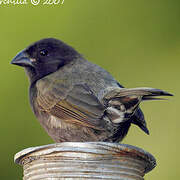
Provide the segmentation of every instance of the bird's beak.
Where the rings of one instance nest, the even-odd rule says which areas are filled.
[[[16,55],[11,62],[11,64],[12,64],[25,67],[28,66],[34,67],[33,66],[33,64],[27,53],[23,51],[22,51]]]

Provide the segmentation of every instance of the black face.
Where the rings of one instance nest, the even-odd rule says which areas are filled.
[[[73,48],[67,45],[61,41],[56,39],[50,38],[48,39],[44,39],[37,42],[31,45],[27,48],[21,52],[13,59],[12,64],[14,64],[25,67],[27,73],[30,78],[31,82],[33,82],[47,75],[56,71],[76,58],[80,56]]]

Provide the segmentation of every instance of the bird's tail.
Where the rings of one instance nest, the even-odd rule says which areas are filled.
[[[140,87],[142,88],[120,88],[114,89],[107,93],[104,98],[106,99],[117,98],[130,97],[128,98],[133,97],[138,97],[142,99],[140,100],[161,100],[165,98],[160,98],[158,97],[165,96],[173,96],[173,95],[163,90],[159,89],[144,87]]]
[[[151,88],[147,88],[143,87],[141,88],[119,88],[111,89],[104,97],[105,103],[106,101],[109,106],[117,106],[117,104],[123,105],[125,108],[124,114],[125,116],[130,118],[133,124],[135,124],[141,128],[145,133],[149,134],[149,133],[144,116],[142,112],[139,107],[139,105],[141,101],[152,100],[160,100],[164,99],[160,97],[165,96],[173,96],[173,95],[165,91],[159,89]]]

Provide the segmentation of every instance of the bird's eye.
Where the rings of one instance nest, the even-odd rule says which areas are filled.
[[[48,51],[45,49],[44,49],[40,51],[40,55],[43,56],[47,56],[48,55]]]

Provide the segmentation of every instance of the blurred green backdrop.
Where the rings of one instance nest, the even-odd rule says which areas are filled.
[[[138,1],[130,0],[126,1],[120,0],[65,0],[63,5],[56,5],[46,6],[41,5],[35,6],[29,5],[0,5],[0,15],[1,19],[0,26],[0,49],[1,69],[0,82],[1,80],[0,99],[1,128],[0,132],[1,142],[1,149],[0,179],[12,180],[13,179],[21,179],[22,175],[22,168],[14,164],[13,157],[16,152],[28,147],[46,144],[53,142],[44,131],[32,113],[29,105],[28,96],[28,82],[24,72],[21,68],[10,65],[11,59],[21,50],[31,43],[45,37],[56,37],[66,42],[74,47],[80,52],[89,60],[103,67],[111,73],[122,84],[127,87],[135,87],[144,86],[164,89],[176,95],[168,101],[162,102],[148,102],[142,104],[142,108],[145,114],[150,132],[150,136],[145,135],[141,130],[133,126],[130,131],[124,142],[130,144],[138,146],[152,153],[157,159],[158,166],[153,171],[146,175],[146,179],[155,180],[180,180],[180,163],[178,154],[180,146],[179,138],[180,134],[180,116],[177,109],[180,105],[179,97],[180,87],[179,81],[180,72],[180,0],[160,0],[152,1],[136,0]]]

